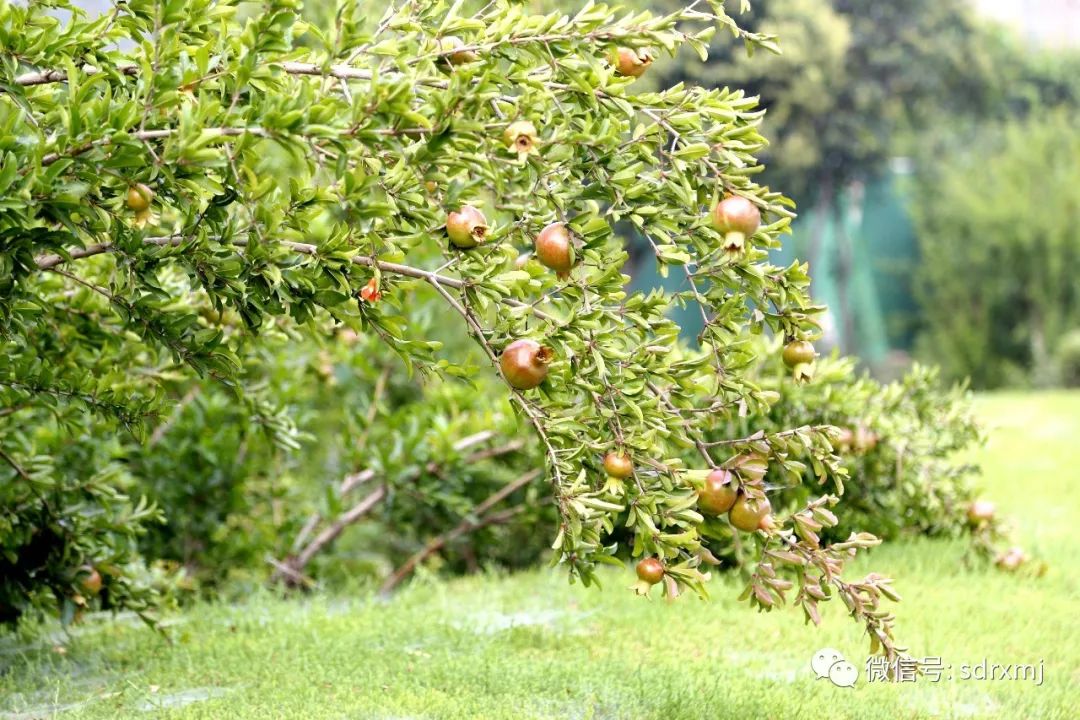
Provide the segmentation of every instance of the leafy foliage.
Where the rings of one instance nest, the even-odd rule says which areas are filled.
[[[542,462],[508,403],[486,396],[498,392],[494,378],[478,378],[473,386],[405,375],[378,336],[343,330],[322,338],[293,337],[262,341],[258,355],[245,361],[247,379],[279,402],[298,423],[268,433],[266,418],[249,404],[238,403],[215,383],[191,381],[174,393],[180,398],[172,414],[154,430],[149,443],[129,442],[124,447],[125,462],[155,503],[170,510],[165,523],[151,528],[140,544],[145,555],[181,567],[197,589],[233,593],[266,580],[271,570],[291,584],[308,585],[315,579],[386,573],[386,562],[400,563],[434,537],[455,527],[491,494],[522,477],[528,481],[504,499],[513,508],[513,530],[491,526],[441,550],[442,559],[453,568],[494,562],[507,567],[535,562],[546,544],[536,525],[552,523],[553,507],[539,498],[543,488],[535,470]],[[420,293],[413,327],[421,327],[437,300],[433,293]],[[476,354],[458,340],[456,351],[464,359]],[[506,532],[516,533],[513,542],[506,542]]]
[[[55,608],[66,622],[75,618],[90,606],[132,609],[152,623],[151,612],[159,602],[158,591],[137,553],[137,537],[162,517],[158,509],[143,500],[135,501],[129,496],[136,483],[116,457],[120,444],[101,435],[92,443],[71,444],[69,435],[88,432],[92,417],[81,408],[51,407],[47,400],[41,404],[9,404],[2,420],[4,429],[0,458],[10,472],[0,484],[0,622],[10,623],[34,608]],[[100,588],[87,581],[93,574],[100,578]]]
[[[769,429],[789,427],[799,420],[836,426],[839,430],[835,444],[842,455],[851,480],[834,489],[843,493],[843,513],[836,526],[818,529],[825,540],[840,541],[853,532],[868,531],[885,540],[908,534],[956,536],[972,528],[967,519],[967,510],[976,498],[973,480],[978,469],[961,457],[981,442],[981,432],[975,420],[967,391],[963,386],[943,387],[936,370],[917,365],[898,381],[882,385],[866,375],[856,375],[852,359],[830,358],[819,360],[814,384],[795,386],[783,382],[783,370],[778,361],[765,361],[757,371],[763,387],[774,387],[781,397],[767,416],[749,418],[730,429],[729,434],[752,428]],[[808,465],[802,482],[789,483],[778,489],[775,505],[795,507],[805,503],[811,494],[816,474]],[[978,533],[976,548],[988,551],[994,534]]]
[[[1053,362],[1059,340],[1071,329],[1080,327],[1080,291],[1075,280],[1080,272],[1080,250],[1076,230],[1080,217],[1075,190],[1079,177],[1074,159],[1080,152],[1071,112],[1065,108],[1023,121],[988,127],[974,137],[954,140],[950,164],[924,167],[916,185],[915,214],[921,252],[927,261],[920,264],[917,286],[925,323],[920,339],[922,356],[939,363],[949,377],[970,376],[975,386],[990,387],[1023,381],[1028,367],[1036,383],[1049,384],[1058,380]]]
[[[790,201],[756,184],[762,112],[743,91],[685,86],[643,92],[613,70],[610,59],[619,46],[674,54],[683,45],[703,53],[718,28],[751,46],[771,47],[771,36],[742,31],[716,0],[657,17],[588,4],[574,15],[530,15],[518,3],[494,2],[475,12],[447,1],[391,6],[372,29],[365,5],[342,1],[331,26],[303,22],[296,0],[266,0],[249,16],[233,1],[132,0],[93,20],[61,1],[0,7],[0,33],[9,52],[2,61],[0,165],[4,356],[35,343],[35,361],[7,360],[0,380],[38,408],[59,395],[123,427],[146,415],[168,416],[192,377],[204,378],[214,390],[180,405],[180,420],[219,425],[211,435],[168,437],[169,448],[134,459],[160,497],[189,506],[195,516],[170,519],[173,539],[206,537],[231,517],[248,517],[247,503],[289,486],[228,462],[222,449],[255,438],[254,424],[272,435],[253,463],[291,445],[283,401],[262,387],[257,357],[283,338],[351,332],[390,348],[419,379],[497,377],[499,355],[514,339],[533,338],[553,351],[545,383],[533,390],[500,389],[530,431],[544,462],[557,521],[553,558],[574,578],[591,584],[601,563],[620,564],[619,551],[663,559],[665,595],[705,591],[701,562],[735,541],[756,547],[761,557],[745,596],[762,609],[777,606],[798,583],[795,600],[816,621],[818,600],[838,596],[869,632],[874,650],[897,653],[881,598],[896,598],[885,577],[845,580],[842,568],[855,551],[879,542],[864,532],[833,545],[810,540],[798,530],[807,518],[832,527],[838,494],[815,497],[737,540],[695,510],[696,492],[709,469],[724,461],[706,439],[742,415],[765,415],[776,398],[749,373],[758,355],[748,335],[766,333],[789,340],[814,338],[821,309],[808,299],[806,266],[776,267],[767,259],[791,221]],[[798,479],[797,459],[838,484],[847,474],[829,426],[801,426],[723,438],[723,451],[745,458],[736,472],[742,495],[761,499],[770,489],[751,460],[760,457]],[[515,493],[531,506],[525,479],[517,478],[470,507],[462,484],[386,462],[405,439],[391,429],[373,435],[388,473],[382,492],[402,496],[419,482],[418,501],[387,505],[427,518],[419,503],[445,492],[450,496],[426,513],[453,507],[463,529],[499,519],[486,513]],[[678,293],[627,294],[620,222],[646,236],[661,270],[686,278]],[[550,222],[564,222],[574,235],[576,265],[564,279],[519,255]],[[765,221],[739,249],[710,225],[710,206],[732,193],[753,202]],[[489,225],[483,245],[463,252],[446,242],[446,215],[467,204],[481,208]],[[700,350],[683,349],[665,312],[673,302],[698,306],[706,322]],[[33,425],[8,425],[2,443],[12,458],[5,486],[22,483]],[[532,153],[517,153],[502,137],[509,124],[526,120],[541,129]],[[624,484],[605,479],[600,458],[613,449],[630,454],[636,471]],[[195,496],[169,482],[178,465],[209,476]],[[486,363],[480,368],[441,337],[466,331]],[[432,292],[443,303],[437,327],[416,320],[420,299]],[[92,544],[70,564],[98,563],[102,547]],[[45,12],[54,6],[71,11],[66,22]],[[299,557],[279,564],[290,577]]]

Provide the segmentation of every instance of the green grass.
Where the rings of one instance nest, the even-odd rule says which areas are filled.
[[[978,405],[993,434],[979,458],[985,467],[987,492],[1015,522],[1017,540],[1049,562],[1050,570],[1040,579],[963,569],[963,542],[901,542],[879,549],[856,569],[875,569],[895,576],[905,601],[898,606],[900,635],[916,657],[939,656],[959,674],[960,663],[1045,663],[1045,682],[950,680],[868,685],[863,677],[853,690],[814,680],[807,661],[822,646],[836,647],[862,669],[868,642],[836,606],[821,628],[805,627],[796,610],[759,614],[734,601],[738,588],[731,578],[714,582],[712,601],[645,602],[625,590],[629,577],[612,573],[603,592],[568,586],[561,572],[539,571],[512,577],[469,578],[445,584],[416,582],[388,603],[361,596],[286,602],[259,596],[242,605],[201,607],[172,619],[176,642],[171,646],[130,620],[94,620],[66,638],[50,627],[0,645],[0,717],[116,718],[125,717],[204,718],[799,718],[915,718],[932,717],[1073,718],[1080,698],[1080,542],[1076,539],[1080,516],[1080,393],[983,396]]]

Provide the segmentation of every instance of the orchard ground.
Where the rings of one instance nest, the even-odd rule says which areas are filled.
[[[895,542],[872,553],[855,571],[877,570],[898,577],[900,636],[915,657],[940,656],[945,669],[939,682],[868,683],[864,672],[868,641],[835,603],[821,628],[803,625],[796,610],[760,614],[737,602],[738,580],[729,577],[710,584],[713,600],[643,601],[626,590],[633,573],[609,573],[602,592],[568,585],[562,572],[543,570],[511,577],[473,577],[447,583],[417,581],[388,602],[362,596],[285,601],[258,596],[241,605],[202,606],[167,621],[176,641],[171,646],[133,620],[93,619],[65,637],[55,626],[33,628],[0,640],[0,718],[105,718],[128,717],[198,718],[690,718],[1072,718],[1080,695],[1080,623],[1075,619],[1080,588],[1080,442],[1080,392],[981,396],[978,407],[992,434],[980,456],[987,493],[1017,525],[1016,540],[1050,564],[1040,579],[963,568],[964,541]],[[808,661],[822,647],[838,648],[861,672],[855,688],[842,688],[815,678]],[[1044,681],[959,679],[963,664],[978,665],[1043,664]]]

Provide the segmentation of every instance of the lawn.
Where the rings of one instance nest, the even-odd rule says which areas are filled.
[[[167,718],[695,718],[1074,718],[1080,701],[1080,474],[1080,393],[992,395],[979,398],[980,411],[991,430],[989,445],[980,454],[987,492],[1016,523],[1016,539],[1050,564],[1045,577],[1034,579],[963,568],[963,542],[915,541],[882,547],[860,565],[895,576],[904,600],[898,607],[900,635],[915,657],[940,656],[945,669],[940,682],[868,683],[862,675],[854,688],[837,688],[810,672],[809,657],[824,645],[838,649],[862,671],[868,642],[836,606],[821,628],[805,627],[797,611],[759,614],[734,600],[739,588],[731,578],[715,581],[710,603],[687,598],[675,603],[641,600],[625,590],[630,575],[610,574],[603,592],[568,585],[562,573],[544,570],[511,577],[468,578],[448,583],[417,581],[387,603],[366,595],[289,602],[258,595],[242,605],[200,607],[171,619],[172,646],[131,620],[94,619],[67,637],[51,626],[0,641],[0,718],[104,718],[153,716]],[[960,679],[961,665],[1042,663],[1044,682]]]

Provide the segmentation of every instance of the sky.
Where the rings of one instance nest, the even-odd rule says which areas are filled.
[[[975,0],[975,4],[981,13],[1012,26],[1024,37],[1030,41],[1053,46],[1080,46],[1080,0]]]

